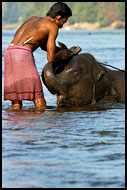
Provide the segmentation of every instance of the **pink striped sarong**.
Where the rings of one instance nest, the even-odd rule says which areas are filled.
[[[9,45],[4,55],[4,100],[20,100],[18,101],[25,100],[33,100],[37,98],[44,98],[42,85],[41,82],[40,77],[37,71],[34,60],[33,54],[31,49],[27,47],[14,45],[14,46]]]

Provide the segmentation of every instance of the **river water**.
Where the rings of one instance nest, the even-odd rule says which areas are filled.
[[[11,104],[10,101],[3,101],[4,77],[4,62],[3,58],[5,50],[14,36],[15,30],[3,30],[2,37],[2,184],[3,188],[87,188],[125,188],[125,104],[111,104],[98,106],[74,107],[57,107],[56,102],[56,96],[50,94],[43,84],[44,95],[47,102],[47,108],[43,113],[39,114],[34,112],[34,106],[33,102],[27,101],[23,101],[23,110],[19,111],[10,111]],[[125,30],[101,31],[86,31],[80,30],[78,31],[60,31],[56,41],[64,42],[68,47],[75,46],[79,46],[83,49],[81,53],[85,52],[93,54],[98,61],[112,65],[121,69],[125,69]],[[41,51],[41,49],[37,49],[34,53],[37,68],[40,76],[42,69],[47,62],[46,53]]]

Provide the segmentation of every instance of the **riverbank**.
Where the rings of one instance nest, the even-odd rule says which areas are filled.
[[[114,22],[110,25],[105,27],[101,27],[99,22],[92,23],[86,22],[80,23],[76,23],[72,25],[69,25],[68,23],[63,26],[62,30],[108,30],[121,29],[125,29],[125,23],[119,20],[118,20]]]
[[[18,29],[21,24],[17,23],[13,23],[15,24],[10,24],[2,25],[2,30],[9,30]]]
[[[121,20],[117,20],[110,25],[105,27],[101,27],[99,22],[91,23],[86,22],[80,23],[75,23],[71,25],[68,24],[70,23],[66,23],[61,30],[69,30],[67,31],[72,30],[108,30],[121,29],[125,29],[125,22],[119,21]],[[15,23],[13,24],[3,25],[2,28],[2,30],[16,29],[22,24],[20,23]]]

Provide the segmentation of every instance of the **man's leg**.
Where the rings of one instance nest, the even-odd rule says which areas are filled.
[[[22,108],[22,101],[14,100],[12,102],[12,108],[13,110],[17,110]]]
[[[46,102],[44,98],[38,98],[34,100],[35,108],[36,110],[40,111],[45,109],[46,107]]]

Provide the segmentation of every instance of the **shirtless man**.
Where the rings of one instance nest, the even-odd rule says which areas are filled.
[[[20,26],[15,35],[13,39],[7,49],[4,56],[5,67],[4,76],[4,100],[12,100],[12,109],[18,110],[22,108],[22,100],[27,100],[34,101],[35,107],[38,110],[43,110],[46,106],[46,102],[44,98],[42,86],[39,75],[36,69],[33,56],[33,52],[40,46],[42,50],[47,51],[47,58],[48,62],[55,62],[60,59],[65,59],[70,57],[72,52],[67,49],[63,50],[59,47],[56,46],[55,41],[58,34],[58,29],[63,27],[63,24],[67,22],[68,17],[72,16],[71,9],[64,3],[55,3],[50,9],[47,14],[44,18],[38,17],[32,17],[27,20]]]

